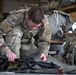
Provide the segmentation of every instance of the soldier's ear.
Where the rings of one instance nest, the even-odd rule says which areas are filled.
[[[44,19],[41,21],[44,22]]]
[[[25,17],[26,17],[27,20],[28,18],[28,14],[27,13]]]

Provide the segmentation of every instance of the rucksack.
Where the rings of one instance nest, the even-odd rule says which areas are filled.
[[[48,17],[49,22],[51,30],[52,38],[53,39],[63,39],[63,37],[64,33],[69,31],[71,28],[74,22],[70,15],[62,11],[54,10]]]

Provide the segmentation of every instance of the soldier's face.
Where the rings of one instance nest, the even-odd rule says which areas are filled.
[[[27,20],[28,24],[28,27],[33,30],[37,28],[41,25],[41,23],[37,24],[33,22],[31,21],[33,20]]]

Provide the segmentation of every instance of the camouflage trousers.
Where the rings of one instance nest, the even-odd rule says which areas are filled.
[[[22,44],[21,46],[20,53],[20,57],[23,58],[27,56],[27,57],[31,56],[29,57],[33,57],[38,54],[39,54],[40,50],[33,44],[31,43],[29,44]]]

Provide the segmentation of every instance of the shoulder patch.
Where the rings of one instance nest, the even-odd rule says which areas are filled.
[[[7,20],[10,24],[11,22],[11,25],[15,26],[16,24],[16,23],[15,19],[10,16],[10,17],[7,18]]]

